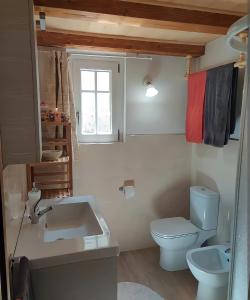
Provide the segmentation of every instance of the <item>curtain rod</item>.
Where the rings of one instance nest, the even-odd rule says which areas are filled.
[[[122,58],[131,59],[148,60],[152,60],[152,57],[148,57],[132,56],[124,56],[118,55],[98,54],[79,53],[72,53],[68,52],[69,55],[72,56],[83,56],[92,57],[109,58]]]
[[[199,69],[192,72],[191,73],[191,74],[200,72],[205,71],[207,71],[211,69],[219,67],[232,63],[236,63],[237,61],[237,59],[232,59],[234,60],[229,60],[222,63],[216,64],[217,65],[212,65],[208,67]],[[194,68],[196,69],[196,67],[194,64]]]
[[[134,56],[116,55],[107,54],[83,53],[73,53],[64,48],[56,47],[49,47],[39,46],[38,49],[39,51],[43,51],[45,52],[51,50],[67,52],[69,55],[70,56],[80,56],[95,57],[114,58],[122,58],[131,59],[148,60],[152,60],[152,57],[148,56]]]

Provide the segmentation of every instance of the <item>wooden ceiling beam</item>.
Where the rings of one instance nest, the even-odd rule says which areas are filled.
[[[195,10],[173,7],[155,5],[115,0],[33,0],[37,11],[46,11],[50,16],[79,17],[88,16],[92,15],[96,19],[101,19],[104,21],[112,21],[114,17],[119,17],[120,22],[121,21],[131,22],[132,24],[147,27],[157,27],[176,30],[217,34],[225,34],[230,25],[240,18],[240,16],[234,15]]]
[[[37,31],[37,44],[40,46],[51,47],[74,48],[89,49],[110,51],[119,52],[137,53],[150,54],[165,55],[176,56],[185,56],[190,55],[193,57],[198,57],[204,54],[205,50],[205,46],[195,45],[191,45],[175,43],[162,42],[158,42],[145,40],[131,39],[117,36],[117,37],[106,35],[92,35],[88,34],[60,32],[46,31]]]

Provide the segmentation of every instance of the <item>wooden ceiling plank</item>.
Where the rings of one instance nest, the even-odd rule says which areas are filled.
[[[190,55],[193,57],[199,57],[205,53],[205,48],[204,46],[173,43],[158,42],[133,39],[128,39],[116,37],[110,37],[105,35],[99,36],[95,36],[72,33],[63,32],[41,31],[37,31],[37,42],[39,46],[50,47],[73,48],[90,49],[110,51],[121,52],[151,54],[163,55],[178,56],[185,56]]]
[[[225,14],[231,14],[241,16],[245,16],[248,12],[248,0],[201,0],[191,0],[193,1],[187,0],[119,0],[126,2],[132,2],[164,6],[173,7],[177,7],[187,9],[205,11],[218,13]]]
[[[131,2],[127,2],[116,0],[38,0],[34,0],[34,3],[38,10],[46,10],[46,8],[50,8],[49,12],[51,16],[55,14],[71,13],[75,15],[79,14],[80,17],[83,13],[102,15],[102,17],[108,21],[111,16],[118,16],[122,18],[129,18],[142,20],[144,26],[165,26],[165,28],[177,30],[218,34],[225,34],[229,26],[239,19],[240,16],[203,11],[192,10],[181,8],[163,6]]]

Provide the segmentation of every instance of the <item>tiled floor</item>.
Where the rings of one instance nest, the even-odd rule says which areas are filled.
[[[162,296],[166,300],[195,300],[197,284],[189,270],[174,272],[167,272],[160,268],[159,263],[159,248],[150,248],[146,249],[126,252],[121,253],[118,263],[118,282],[125,281],[136,282],[147,286]]]

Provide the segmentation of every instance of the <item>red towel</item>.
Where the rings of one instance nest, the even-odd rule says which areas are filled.
[[[187,142],[202,143],[203,139],[203,122],[204,102],[205,94],[206,78],[207,72],[203,71],[189,75],[188,80],[188,100],[186,118],[186,138]]]

